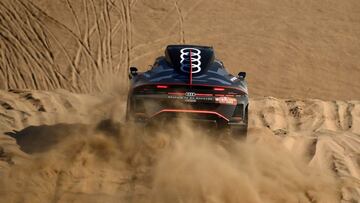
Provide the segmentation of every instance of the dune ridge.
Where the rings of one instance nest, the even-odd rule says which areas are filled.
[[[249,89],[253,96],[271,96],[279,98],[313,98],[329,100],[360,100],[360,70],[359,66],[360,40],[360,3],[356,0],[340,1],[332,0],[322,0],[314,2],[299,0],[295,2],[272,0],[267,2],[257,1],[201,1],[164,1],[160,0],[142,1],[135,0],[113,1],[81,1],[69,0],[56,2],[45,0],[5,0],[0,3],[1,34],[0,38],[1,50],[0,89],[26,89],[50,90],[61,88],[80,93],[92,93],[110,91],[113,84],[127,87],[127,70],[129,66],[136,66],[142,71],[146,70],[156,57],[162,55],[167,44],[200,44],[214,46],[217,56],[234,75],[243,70],[248,72]]]

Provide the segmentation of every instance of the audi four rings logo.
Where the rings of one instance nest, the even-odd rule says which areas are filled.
[[[185,95],[187,97],[195,97],[196,95],[196,93],[194,92],[186,92]]]
[[[180,59],[181,68],[180,66],[181,71],[188,73],[190,72],[190,68],[192,69],[192,73],[197,73],[201,71],[201,52],[199,49],[193,48],[184,48],[180,50],[181,55],[180,56],[181,61]]]

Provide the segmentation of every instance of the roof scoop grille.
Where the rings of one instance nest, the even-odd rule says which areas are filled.
[[[191,45],[168,45],[165,51],[165,55],[166,61],[170,64],[180,73],[187,74],[191,73],[195,75],[200,74],[207,71],[209,64],[213,63],[215,57],[214,51],[212,47],[205,46]]]

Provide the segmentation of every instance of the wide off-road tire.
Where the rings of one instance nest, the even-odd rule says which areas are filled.
[[[248,125],[248,105],[245,110],[244,124],[240,125],[230,125],[229,128],[229,133],[232,137],[237,138],[245,138],[247,137]]]

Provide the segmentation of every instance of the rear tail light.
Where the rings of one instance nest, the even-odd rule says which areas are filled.
[[[216,91],[224,91],[226,89],[224,88],[218,87],[214,87],[213,90]]]
[[[147,85],[136,87],[134,90],[135,93],[148,94],[162,94],[165,92],[172,94],[174,93],[178,94],[182,93],[183,94],[186,92],[195,92],[197,96],[209,96],[207,97],[214,96],[219,97],[223,96],[234,97],[240,94],[242,94],[242,92],[238,91],[239,90],[223,87],[199,86],[194,85],[190,87],[190,86],[183,85],[169,84],[156,84],[152,85]]]
[[[212,94],[198,93],[196,93],[196,96],[206,97],[210,97],[214,95]]]
[[[156,87],[159,89],[167,89],[169,87],[166,85],[157,85]]]

